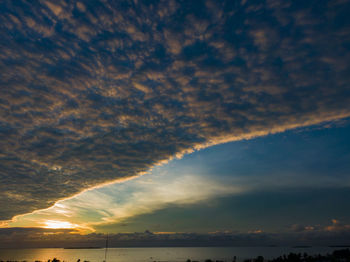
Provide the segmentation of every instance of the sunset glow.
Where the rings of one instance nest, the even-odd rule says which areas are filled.
[[[44,222],[45,226],[42,228],[57,229],[65,229],[76,228],[77,226],[69,222],[65,221],[48,220]]]

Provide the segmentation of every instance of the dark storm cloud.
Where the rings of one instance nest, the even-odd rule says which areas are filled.
[[[129,177],[145,171],[154,164],[195,147],[282,131],[290,128],[350,116],[350,91],[349,86],[350,36],[349,1],[178,1],[65,1],[1,1],[0,6],[0,80],[0,219],[9,219],[15,215],[50,206],[58,199],[70,196],[85,189],[106,182]]]

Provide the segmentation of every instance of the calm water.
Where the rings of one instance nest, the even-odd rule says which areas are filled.
[[[233,256],[237,256],[238,261],[248,258],[253,258],[259,255],[269,258],[276,257],[280,255],[290,253],[288,252],[302,253],[306,252],[310,255],[319,253],[324,254],[329,253],[338,248],[322,247],[299,248],[283,247],[188,247],[184,248],[180,247],[169,248],[109,248],[107,255],[107,262],[140,262],[163,261],[185,261],[188,259],[203,261],[208,258],[213,259],[232,261]],[[66,262],[76,262],[79,258],[82,261],[87,260],[91,262],[102,262],[104,259],[105,249],[70,249],[48,248],[42,249],[0,249],[0,260],[9,260],[26,261],[30,262],[35,260],[46,261],[55,257]]]

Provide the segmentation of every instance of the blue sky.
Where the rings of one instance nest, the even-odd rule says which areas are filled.
[[[346,224],[350,219],[348,200],[350,196],[349,184],[350,156],[350,142],[349,137],[350,123],[347,119],[342,121],[297,129],[278,134],[214,146],[184,156],[157,167],[143,176],[121,183],[117,183],[89,191],[68,200],[59,202],[54,208],[28,215],[18,217],[18,221],[9,225],[18,226],[31,224],[47,227],[47,221],[67,221],[87,232],[121,233],[150,231],[155,232],[190,232],[208,233],[217,231],[246,233],[253,232],[265,232],[284,233],[308,227],[318,228],[325,227],[335,220]]]

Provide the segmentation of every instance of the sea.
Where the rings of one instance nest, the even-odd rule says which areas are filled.
[[[207,259],[228,261],[232,261],[235,256],[238,262],[242,262],[246,259],[256,258],[258,256],[262,256],[266,259],[274,258],[284,254],[288,254],[291,252],[311,255],[332,253],[335,250],[343,248],[331,247],[171,247],[153,248],[148,247],[146,248],[108,248],[107,253],[105,249],[74,249],[52,248],[15,249],[0,249],[0,261],[25,261],[29,262],[40,261],[45,262],[54,258],[67,262],[77,262],[79,258],[81,262],[87,261],[94,262],[102,262],[106,259],[107,262],[151,262],[155,261],[172,262],[184,262],[188,259],[199,261],[204,261]]]

